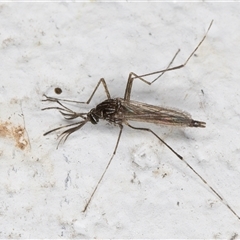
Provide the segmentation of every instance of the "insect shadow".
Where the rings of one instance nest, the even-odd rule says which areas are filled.
[[[43,101],[57,102],[60,106],[54,107],[48,107],[41,110],[57,109],[67,120],[72,120],[80,117],[83,120],[56,128],[44,133],[44,136],[63,128],[68,128],[61,133],[58,147],[61,142],[65,142],[72,133],[82,128],[85,124],[89,122],[95,125],[101,120],[104,120],[119,127],[120,129],[115,147],[111,157],[105,169],[90,196],[83,210],[84,213],[87,209],[113,158],[114,157],[118,147],[124,125],[136,130],[148,132],[152,134],[166,146],[196,174],[204,183],[239,220],[240,218],[237,214],[219,194],[213,187],[209,185],[205,179],[180,155],[154,132],[148,128],[136,127],[130,124],[129,121],[146,122],[161,125],[172,125],[182,127],[196,127],[205,128],[206,124],[205,122],[192,119],[190,114],[179,110],[172,109],[151,105],[141,102],[134,101],[130,99],[133,82],[136,79],[140,80],[149,85],[153,84],[156,81],[166,72],[182,68],[185,66],[206,38],[208,32],[212,26],[213,20],[212,20],[203,38],[184,63],[174,67],[170,67],[180,51],[180,48],[176,53],[166,69],[141,75],[138,75],[132,72],[129,75],[124,96],[123,98],[111,98],[107,85],[104,78],[101,78],[95,88],[90,97],[86,102],[82,102],[50,97],[44,94],[45,99]],[[83,104],[89,104],[101,83],[104,87],[107,99],[102,102],[92,109],[87,113],[82,113],[76,112],[65,106],[62,102],[71,102]],[[144,77],[150,76],[153,75],[158,75],[153,81],[145,81]]]

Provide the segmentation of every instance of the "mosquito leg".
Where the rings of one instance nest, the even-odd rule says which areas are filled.
[[[180,49],[178,49],[178,50],[169,64],[166,69],[167,71],[169,69],[176,57],[180,51]],[[151,82],[151,84],[160,78],[166,71],[163,71],[162,73]]]
[[[86,120],[86,117],[87,113],[78,113],[73,111],[62,104],[61,102],[57,101],[56,102],[61,106],[63,107],[49,107],[41,109],[41,110],[45,111],[43,110],[53,110],[51,109],[59,110],[59,112],[63,115],[66,120],[72,120],[79,117],[85,120]]]
[[[163,140],[155,133],[150,129],[146,128],[143,128],[135,127],[131,125],[127,122],[124,122],[125,124],[131,128],[132,128],[136,130],[147,131],[151,133],[156,137],[166,146],[180,159],[183,160],[183,157],[180,155]]]
[[[117,150],[120,139],[122,132],[123,126],[120,124],[119,123],[120,130],[117,141],[114,151],[104,171],[100,178],[91,195],[84,208],[83,212],[85,212],[87,209],[95,193],[98,188],[98,187],[102,180],[106,172],[112,161],[113,157],[114,157]]]
[[[150,85],[163,75],[165,72],[164,70],[160,75],[151,82],[148,81],[144,79],[136,74],[132,72],[129,74],[128,81],[126,87],[124,98],[126,100],[130,100],[131,91],[133,82],[133,80],[137,78],[138,79],[144,82],[149,85]],[[166,69],[170,69],[169,68],[173,62],[180,51],[180,48],[176,53],[173,58],[169,64]]]
[[[89,104],[91,101],[100,84],[102,84],[104,88],[107,98],[109,99],[111,98],[106,82],[104,78],[101,78],[95,88],[89,99],[85,102],[83,102],[71,100],[62,99],[58,98],[48,97],[48,96],[44,94],[44,97],[45,95],[46,99],[42,101],[51,101],[59,103],[61,105],[59,102],[59,101],[70,102],[85,104]]]
[[[135,73],[131,72],[129,75],[127,84],[124,97],[124,100],[130,100],[131,91],[133,82],[134,79],[138,79],[150,85],[162,76],[165,72],[174,70],[182,68],[186,65],[191,58],[198,49],[205,39],[212,25],[213,21],[214,20],[212,20],[204,36],[200,42],[193,51],[184,63],[180,65],[173,67],[167,67],[166,69],[141,75],[136,75]],[[155,75],[158,74],[160,75],[158,76],[152,81],[151,82],[144,79],[143,78],[147,76]],[[170,66],[179,52],[179,50],[175,55],[173,59],[170,63],[169,66]]]
[[[154,72],[147,74],[141,75],[138,77],[143,77],[157,74],[168,71],[175,70],[181,68],[183,68],[188,62],[198,49],[205,39],[213,23],[213,20],[212,20],[204,36],[200,42],[193,51],[184,63],[175,67],[170,68],[163,70]]]
[[[87,102],[84,102],[82,103],[89,104],[93,97],[101,82],[103,86],[108,99],[109,99],[111,98],[106,82],[104,78],[101,78],[98,83],[90,97]]]
[[[48,101],[57,102],[61,107],[62,105],[62,108],[56,107],[49,107],[41,109],[42,110],[44,110],[55,109],[64,111],[74,113],[74,111],[73,111],[64,105],[58,100],[60,99],[49,97],[44,94],[45,95],[42,95],[46,97],[46,100],[41,100],[44,101]]]
[[[163,143],[174,153],[177,155],[179,159],[183,161],[187,166],[189,168],[195,173],[208,188],[214,193],[227,208],[240,220],[240,217],[231,207],[220,195],[203,177],[195,170],[194,169],[185,159],[178,154],[156,134],[151,130],[147,128],[141,128],[135,127],[126,122],[124,123],[131,128],[135,129],[136,130],[147,131],[151,133],[156,137]]]

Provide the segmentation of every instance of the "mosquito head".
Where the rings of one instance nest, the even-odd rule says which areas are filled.
[[[89,113],[88,112],[87,117],[92,124],[97,124],[99,120],[99,116],[96,114],[96,109],[94,108],[92,109],[91,109]]]

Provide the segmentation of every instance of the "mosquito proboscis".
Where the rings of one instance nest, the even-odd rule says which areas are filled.
[[[45,135],[64,128],[68,128],[61,133],[58,145],[62,142],[65,142],[72,133],[82,128],[87,122],[91,122],[93,124],[97,124],[100,120],[104,120],[119,127],[120,129],[115,147],[111,157],[105,169],[90,196],[83,210],[84,213],[87,209],[104,176],[116,153],[121,136],[124,124],[133,129],[141,131],[145,131],[151,133],[167,147],[198,176],[201,180],[220,200],[240,221],[239,216],[232,208],[208,182],[179,154],[154,132],[148,128],[136,127],[130,124],[129,121],[135,121],[166,125],[172,125],[182,127],[196,127],[205,128],[206,124],[205,122],[192,119],[191,115],[183,111],[155,106],[140,102],[130,100],[133,80],[138,79],[149,85],[150,85],[160,78],[165,72],[183,68],[195,53],[205,39],[214,21],[212,20],[203,38],[184,63],[174,67],[170,67],[180,51],[180,48],[176,53],[166,69],[142,75],[138,75],[132,72],[129,75],[124,96],[123,98],[111,98],[107,85],[104,78],[101,78],[95,88],[88,100],[84,102],[75,101],[56,98],[45,95],[46,99],[42,101],[57,102],[59,106],[43,108],[43,110],[55,109],[60,111],[66,120],[72,120],[78,118],[82,120],[71,124],[52,129],[44,134]],[[72,102],[84,104],[89,104],[101,83],[104,87],[107,99],[102,102],[92,109],[87,113],[82,113],[76,112],[65,106],[62,102]],[[143,78],[152,75],[158,75],[153,81],[148,81]]]

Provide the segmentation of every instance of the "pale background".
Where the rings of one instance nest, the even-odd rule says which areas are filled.
[[[55,105],[41,102],[43,93],[55,96],[54,87],[62,87],[61,97],[82,101],[87,100],[100,78],[105,78],[113,97],[122,97],[129,72],[141,74],[164,69],[179,47],[181,51],[174,65],[183,63],[204,35],[212,19],[214,23],[205,41],[185,68],[167,73],[150,87],[140,82],[134,83],[132,99],[154,104],[174,107],[191,113],[194,119],[207,122],[206,129],[181,129],[150,125],[150,127],[190,163],[223,197],[240,216],[240,150],[239,145],[240,123],[239,72],[240,40],[240,5],[233,3],[63,3],[0,3],[0,10],[0,77],[0,142],[0,237],[5,238],[167,238],[240,238],[240,221],[174,154],[149,133],[136,132],[125,126],[117,153],[85,214],[81,212],[108,162],[117,140],[118,128],[104,122],[97,125],[88,124],[71,136],[67,142],[56,150],[58,132],[44,137],[43,132],[67,123],[57,111],[40,111],[43,107]],[[78,111],[87,111],[106,98],[101,87],[89,107],[80,105]]]

